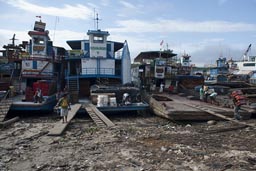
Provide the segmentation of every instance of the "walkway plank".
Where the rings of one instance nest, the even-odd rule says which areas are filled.
[[[81,105],[82,104],[73,104],[75,105],[71,105],[71,109],[68,113],[67,123],[62,123],[62,118],[59,122],[58,121],[55,125],[49,132],[48,135],[51,136],[60,136],[64,131],[70,122],[74,117],[79,109],[80,109]]]
[[[110,127],[114,126],[114,123],[107,118],[102,112],[97,109],[95,105],[91,104],[89,104],[85,106],[85,109],[93,121],[94,121],[97,126],[101,128],[106,127]]]

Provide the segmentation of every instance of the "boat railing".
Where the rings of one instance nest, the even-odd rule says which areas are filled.
[[[22,77],[55,77],[53,78],[57,77],[57,73],[53,72],[48,72],[39,70],[29,69],[24,69],[21,74]]]
[[[120,76],[121,74],[120,69],[108,68],[99,68],[101,69],[93,68],[83,68],[82,71],[82,75],[109,75]]]
[[[18,57],[14,57],[11,59],[15,60],[19,59],[20,60],[33,60],[48,61],[59,62],[63,60],[66,57],[63,55],[54,55],[56,56],[50,55],[21,55]]]

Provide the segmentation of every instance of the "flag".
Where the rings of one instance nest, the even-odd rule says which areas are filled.
[[[160,46],[162,46],[164,42],[163,39],[160,43]]]

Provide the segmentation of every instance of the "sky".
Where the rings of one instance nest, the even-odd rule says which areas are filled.
[[[210,64],[216,64],[217,58],[224,58],[237,60],[241,60],[250,43],[252,45],[248,55],[256,55],[256,19],[255,15],[256,7],[256,0],[156,0],[71,0],[0,0],[0,50],[5,45],[11,42],[12,35],[16,33],[16,44],[29,40],[28,31],[33,29],[34,21],[39,20],[36,16],[41,16],[41,20],[46,23],[46,28],[49,32],[53,45],[63,47],[68,50],[70,49],[66,42],[68,40],[79,40],[88,39],[87,31],[96,29],[95,18],[95,14],[99,15],[99,21],[98,28],[105,31],[109,31],[110,35],[107,40],[122,42],[127,40],[132,60],[141,52],[148,51],[157,51],[161,49],[170,49],[180,57],[185,53],[191,55],[191,63],[197,66],[202,66]],[[163,41],[163,45],[159,46],[161,41]]]

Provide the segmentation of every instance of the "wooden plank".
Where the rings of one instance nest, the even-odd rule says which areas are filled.
[[[5,127],[19,120],[19,117],[15,117],[13,118],[3,122],[0,122],[0,127]]]
[[[73,104],[75,105],[71,105],[71,110],[68,112],[67,123],[62,123],[62,118],[59,122],[55,123],[55,126],[49,131],[48,135],[51,136],[58,136],[62,134],[70,122],[74,117],[79,109],[80,109],[81,105],[82,104]]]
[[[99,118],[109,127],[115,126],[113,125],[115,124],[111,121],[101,112],[92,104],[89,105],[94,112],[95,113],[96,113]]]

